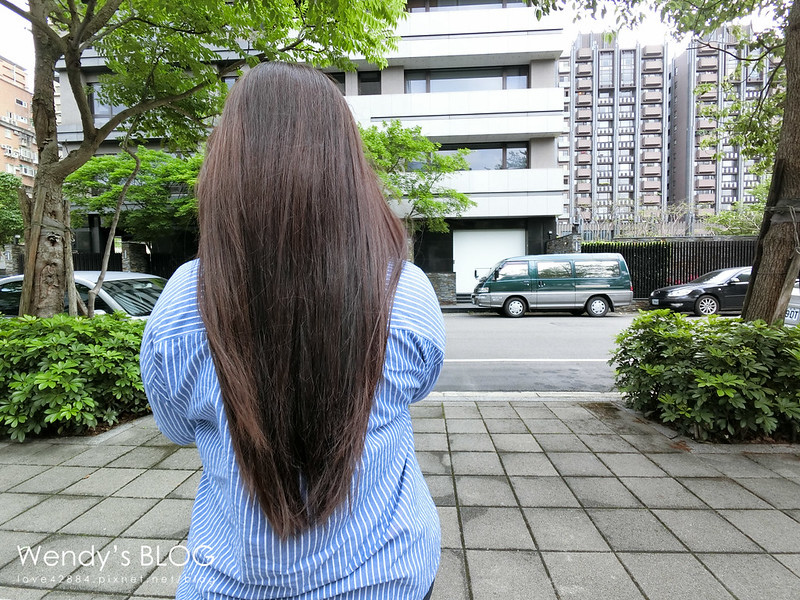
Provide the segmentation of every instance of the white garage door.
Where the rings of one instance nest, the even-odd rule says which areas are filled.
[[[483,275],[490,268],[501,259],[525,254],[525,229],[508,229],[504,230],[453,230],[453,245],[454,271],[456,275],[456,293],[472,293],[476,282],[474,272],[478,270],[479,275]]]

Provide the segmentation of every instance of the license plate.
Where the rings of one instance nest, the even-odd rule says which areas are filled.
[[[659,305],[659,299],[651,299],[651,301],[650,301],[652,305]]]
[[[793,321],[798,320],[798,317],[800,317],[800,309],[796,308],[788,308],[786,312],[785,319]]]

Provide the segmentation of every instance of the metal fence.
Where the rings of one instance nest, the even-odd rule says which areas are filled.
[[[73,262],[74,270],[79,271],[100,271],[102,262],[102,254],[98,253],[79,253],[73,253]],[[108,271],[118,271],[122,270],[122,259],[120,254],[112,253],[109,258]]]
[[[725,268],[751,265],[755,256],[756,238],[725,238],[721,239],[673,239],[644,241],[583,242],[580,250],[584,253],[617,252],[623,255],[630,269],[633,286],[634,298],[647,298],[652,290],[664,286],[684,283],[708,271]]]

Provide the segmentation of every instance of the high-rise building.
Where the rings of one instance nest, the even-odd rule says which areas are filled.
[[[581,232],[587,238],[610,239],[643,219],[662,213],[666,207],[668,194],[669,102],[670,69],[667,44],[659,44],[625,48],[599,34],[580,34],[568,54],[559,61],[559,80],[564,93],[564,131],[558,142],[559,158],[568,187],[563,202],[563,213],[559,223],[560,233]]]
[[[477,204],[460,217],[449,219],[450,233],[443,234],[424,231],[417,241],[416,261],[428,272],[454,273],[457,293],[469,293],[475,285],[475,274],[507,256],[546,252],[546,242],[557,235],[556,222],[562,211],[563,175],[558,165],[556,140],[563,127],[563,94],[557,84],[557,63],[564,45],[562,30],[543,27],[522,2],[492,2],[416,0],[408,2],[409,17],[400,23],[396,32],[400,39],[398,49],[388,56],[388,66],[382,70],[357,60],[358,72],[335,74],[358,121],[367,126],[398,118],[405,126],[420,126],[423,134],[442,145],[443,152],[462,147],[470,148],[470,170],[455,174],[446,183],[466,194]]]
[[[0,146],[3,150],[0,154],[0,171],[13,174],[21,178],[23,185],[27,188],[32,188],[38,160],[33,126],[31,102],[32,94],[27,88],[27,74],[24,68],[0,56]]]
[[[729,210],[738,202],[750,203],[754,201],[751,191],[760,178],[751,172],[754,161],[741,155],[738,148],[727,139],[723,138],[719,147],[705,147],[701,141],[717,129],[717,123],[703,113],[707,106],[720,109],[730,105],[734,98],[756,99],[761,94],[765,84],[765,70],[748,61],[743,66],[740,76],[736,76],[737,68],[743,55],[731,30],[724,28],[689,45],[686,51],[676,58],[673,65],[672,102],[671,194],[670,203],[674,205],[686,204],[688,214],[700,217]],[[727,76],[732,86],[727,88],[721,84]],[[702,92],[699,96],[695,89],[703,84]]]

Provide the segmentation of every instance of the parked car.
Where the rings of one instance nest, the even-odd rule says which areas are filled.
[[[785,314],[784,323],[785,326],[797,326],[800,321],[800,285],[796,282],[792,290],[789,303]]]
[[[530,255],[508,258],[497,263],[488,274],[480,278],[471,296],[472,302],[477,306],[492,308],[499,313],[511,318],[523,316],[527,311],[552,310],[570,311],[577,315],[585,312],[594,317],[601,317],[619,307],[632,304],[633,290],[627,264],[620,253],[597,253],[593,254],[564,254]]]
[[[650,308],[667,308],[681,312],[692,312],[701,316],[713,314],[720,312],[741,312],[746,294],[751,272],[751,266],[716,270],[705,274],[684,284],[675,285],[657,289],[650,293],[649,304]]]
[[[167,282],[164,278],[149,274],[129,272],[107,271],[102,286],[95,300],[95,313],[111,313],[115,311],[121,311],[135,318],[145,318],[150,315],[157,299]],[[0,278],[0,314],[7,316],[18,316],[19,306],[23,281],[22,274]],[[96,284],[100,271],[75,271],[76,288],[85,303],[88,299],[88,292]],[[65,311],[67,308],[67,301],[65,297]]]

